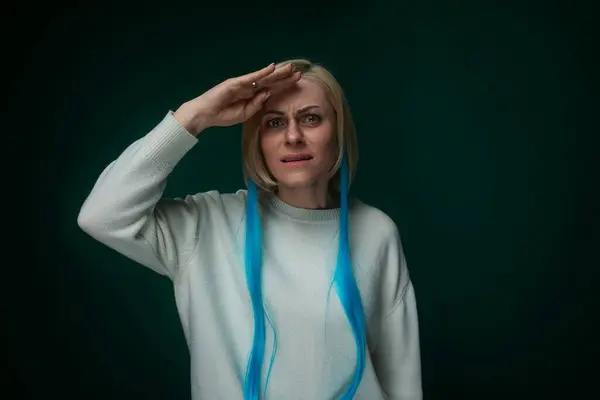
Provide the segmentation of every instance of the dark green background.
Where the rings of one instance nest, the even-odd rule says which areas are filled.
[[[597,92],[592,86],[591,12],[573,2],[455,2],[437,1],[340,3],[336,5],[249,3],[245,9],[226,10],[215,6],[188,8],[174,3],[77,7],[62,11],[45,9],[23,29],[29,39],[13,60],[16,95],[10,98],[16,109],[10,121],[31,150],[12,167],[32,171],[13,188],[32,205],[26,206],[37,219],[22,232],[37,247],[18,250],[17,257],[37,254],[39,261],[13,268],[19,277],[5,282],[6,292],[14,291],[8,307],[7,358],[16,388],[32,399],[72,395],[82,399],[189,399],[189,357],[176,311],[170,282],[99,244],[79,230],[75,221],[80,207],[102,169],[128,145],[156,125],[166,112],[223,80],[290,57],[305,57],[329,67],[345,88],[357,124],[361,155],[354,193],[365,201],[386,211],[399,225],[418,298],[420,315],[425,399],[541,398],[560,393],[560,398],[576,398],[591,381],[596,361],[597,309],[591,307],[599,263],[597,253],[597,180],[593,174],[594,142],[587,134],[597,135]],[[173,173],[165,195],[174,196],[212,189],[231,192],[242,186],[239,127],[208,131]]]

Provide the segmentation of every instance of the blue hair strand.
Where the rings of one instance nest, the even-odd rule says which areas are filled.
[[[362,379],[365,365],[366,349],[366,337],[363,304],[353,271],[350,253],[349,236],[349,170],[347,157],[344,155],[340,169],[340,190],[341,194],[340,215],[339,244],[337,263],[334,275],[334,283],[338,296],[343,307],[355,338],[357,353],[356,366],[351,381],[340,399],[349,400],[354,397]]]
[[[259,211],[257,185],[249,178],[246,206],[245,264],[247,286],[250,295],[254,320],[254,330],[252,347],[247,366],[244,387],[244,400],[259,400],[262,377],[262,369],[264,361],[266,335],[265,328],[265,312],[262,295],[262,232]],[[276,352],[276,340],[275,340],[266,382],[267,384]],[[267,317],[268,322],[275,333],[271,320]]]

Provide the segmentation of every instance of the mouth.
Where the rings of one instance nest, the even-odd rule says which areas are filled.
[[[306,162],[312,160],[313,158],[311,155],[307,154],[297,154],[295,155],[289,155],[282,158],[281,161],[285,164],[297,164]]]

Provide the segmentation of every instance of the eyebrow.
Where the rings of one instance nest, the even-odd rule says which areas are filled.
[[[320,106],[318,105],[309,105],[298,109],[296,113],[299,114],[315,108],[320,108]],[[270,114],[283,115],[284,115],[284,112],[278,110],[270,109],[265,112],[264,115]]]

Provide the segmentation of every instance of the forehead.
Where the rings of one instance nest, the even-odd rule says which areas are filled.
[[[317,105],[327,109],[328,103],[324,89],[317,83],[311,80],[304,78],[302,78],[290,89],[275,95],[268,99],[265,105],[265,109],[274,109],[284,111],[290,111],[309,105]]]

